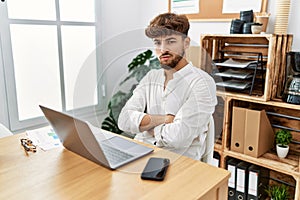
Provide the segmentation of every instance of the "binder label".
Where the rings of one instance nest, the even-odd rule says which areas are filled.
[[[213,158],[212,163],[213,166],[218,167],[219,167],[219,160],[215,158]]]
[[[257,196],[257,191],[258,177],[258,173],[250,171],[249,174],[249,181],[248,194],[250,194],[256,196]]]
[[[228,182],[228,186],[232,188],[235,188],[235,166],[229,165],[228,166],[228,171],[232,172],[231,173],[231,175]]]
[[[237,169],[237,185],[236,190],[240,192],[245,192],[245,170]]]

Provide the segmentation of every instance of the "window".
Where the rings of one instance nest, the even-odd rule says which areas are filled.
[[[10,128],[14,131],[24,129],[45,123],[42,113],[37,105],[44,105],[57,110],[71,112],[81,116],[86,116],[94,114],[104,108],[103,93],[100,89],[104,88],[103,83],[99,83],[101,71],[99,64],[99,58],[96,47],[100,37],[99,32],[99,28],[98,17],[95,13],[101,13],[97,1],[91,0],[42,0],[10,0],[0,4],[0,30],[2,54],[9,115]]]

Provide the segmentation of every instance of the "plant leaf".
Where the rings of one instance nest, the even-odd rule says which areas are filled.
[[[120,133],[124,132],[120,130],[117,125],[115,121],[109,116],[110,117],[106,117],[102,123],[102,124],[101,128],[105,130],[107,130],[118,134],[122,134]]]
[[[133,70],[140,65],[143,65],[147,60],[151,58],[152,54],[152,51],[150,50],[148,50],[140,54],[132,60],[132,62],[128,65],[129,71],[129,72]]]

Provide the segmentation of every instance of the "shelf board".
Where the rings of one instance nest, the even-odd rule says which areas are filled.
[[[252,102],[253,101],[259,102],[259,103],[267,101],[266,100],[266,99],[264,95],[263,96],[253,95],[246,94],[235,92],[223,91],[217,90],[217,96],[224,97],[229,97],[234,98],[238,100],[243,100]]]
[[[235,152],[228,150],[224,150],[224,155],[228,156],[246,161],[263,167],[276,171],[293,176],[294,178],[299,177],[300,173],[298,170],[299,170],[298,162],[294,160],[286,159],[279,159],[276,155],[269,153],[267,153],[262,156],[258,158],[253,157],[243,154]]]
[[[204,38],[209,37],[209,38],[213,37],[218,38],[269,38],[275,35],[273,34],[205,34],[201,36]]]
[[[271,101],[264,101],[266,100],[262,97],[264,96],[253,96],[255,95],[250,96],[246,94],[237,93],[221,91],[218,90],[217,92],[217,96],[222,97],[228,97],[234,100],[246,101],[248,102],[262,104],[266,105],[275,106],[277,107],[291,109],[300,111],[300,106],[295,104],[292,104],[280,101],[275,101],[269,100]]]

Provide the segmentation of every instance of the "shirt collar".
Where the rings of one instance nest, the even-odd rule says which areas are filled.
[[[173,74],[173,79],[179,79],[184,77],[192,72],[192,68],[193,66],[191,62],[190,62],[178,71]]]

